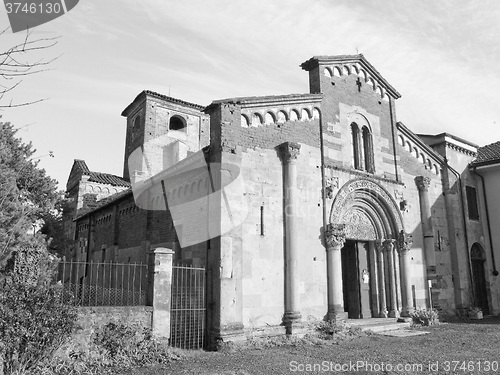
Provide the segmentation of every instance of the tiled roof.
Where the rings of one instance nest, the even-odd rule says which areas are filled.
[[[129,187],[131,186],[129,182],[120,177],[110,174],[98,172],[92,172],[88,171],[90,172],[84,173],[85,175],[89,175],[89,181],[94,182],[105,184],[109,184],[115,186]]]
[[[474,160],[472,164],[479,164],[491,162],[496,161],[500,161],[500,141],[496,142],[479,148],[476,159]]]
[[[192,108],[196,110],[201,111],[206,107],[198,104],[192,103],[182,100],[168,96],[152,91],[148,90],[144,90],[136,96],[132,103],[125,108],[122,112],[121,116],[127,116],[129,111],[133,106],[137,102],[141,100],[147,96],[151,96],[165,101],[184,106]]]
[[[115,202],[120,199],[131,194],[132,194],[132,190],[133,189],[129,188],[112,195],[98,201],[97,202],[97,206],[94,207],[90,209],[80,209],[78,214],[74,221],[76,221],[84,217],[93,212],[99,211],[99,210],[112,203]]]
[[[81,170],[83,174],[88,174],[90,171],[85,161],[83,160],[78,159],[74,159],[74,167],[75,167]]]

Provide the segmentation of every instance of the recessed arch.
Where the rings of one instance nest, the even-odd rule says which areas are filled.
[[[414,146],[413,151],[412,153],[414,157],[418,159],[419,155],[419,152],[417,148],[415,147]]]
[[[396,203],[389,193],[379,184],[371,180],[363,178],[358,178],[348,182],[340,189],[333,202],[329,220],[333,224],[345,224],[346,230],[346,238],[354,240],[360,240],[367,241],[379,239],[396,239],[401,231],[404,231],[403,221],[400,212]]]
[[[292,109],[290,112],[290,121],[298,121],[300,119],[300,115],[298,111],[296,109]]]
[[[407,151],[411,153],[412,147],[410,142],[408,141],[406,141],[405,147],[406,151]]]
[[[248,116],[244,114],[242,114],[241,117],[241,126],[247,128],[249,127],[250,123]]]
[[[283,110],[279,110],[277,114],[277,123],[281,124],[286,122],[287,120],[288,122],[288,117],[286,112]]]
[[[349,67],[346,65],[344,65],[343,68],[343,75],[347,75],[351,74]]]
[[[301,120],[303,121],[307,121],[311,119],[312,118],[310,110],[306,108],[303,108],[301,112]]]
[[[328,67],[325,67],[324,70],[324,75],[330,78],[333,76],[332,70]]]
[[[184,131],[186,130],[187,124],[185,118],[179,115],[175,115],[170,118],[169,123],[169,130]]]
[[[340,68],[336,66],[336,67],[333,68],[333,70],[334,76],[339,77],[343,76],[342,75],[342,72]]]
[[[319,119],[320,117],[320,112],[319,108],[315,107],[313,108],[312,117],[314,119]]]
[[[252,126],[258,126],[263,124],[263,118],[261,114],[256,112],[256,113],[253,114],[252,119]]]
[[[399,135],[398,137],[398,141],[399,145],[403,146],[404,148],[405,142],[405,141],[402,135]]]
[[[266,125],[273,124],[276,122],[276,117],[274,113],[269,111],[265,115],[265,123]]]

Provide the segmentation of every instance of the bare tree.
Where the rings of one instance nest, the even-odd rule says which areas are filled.
[[[59,37],[39,38],[33,38],[32,31],[28,29],[23,40],[7,50],[0,53],[0,108],[10,108],[24,106],[40,102],[46,100],[43,98],[32,101],[21,101],[17,102],[13,99],[8,97],[13,90],[20,85],[24,77],[47,70],[47,66],[58,58],[57,57],[47,59],[43,57],[39,58],[39,52],[51,48],[57,44]],[[0,38],[10,29],[8,28],[0,32]]]

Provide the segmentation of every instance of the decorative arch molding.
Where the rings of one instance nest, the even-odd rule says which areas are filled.
[[[396,203],[387,191],[380,185],[374,181],[364,178],[358,178],[349,181],[340,189],[334,200],[331,211],[329,220],[331,224],[345,224],[347,239],[368,241],[380,239],[397,239],[400,232],[404,230],[403,220]]]
[[[364,115],[359,112],[355,110],[347,114],[347,119],[349,124],[354,123],[358,125],[359,129],[362,129],[365,125],[372,133],[372,129],[370,124],[368,120]]]

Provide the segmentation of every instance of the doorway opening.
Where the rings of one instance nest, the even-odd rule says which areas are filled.
[[[471,249],[471,258],[472,270],[474,293],[475,299],[474,303],[483,310],[483,314],[488,315],[489,313],[489,307],[488,303],[486,283],[485,266],[485,259],[484,252],[482,248],[478,243],[474,243]]]
[[[344,305],[344,311],[348,313],[348,319],[355,319],[370,318],[374,316],[371,306],[370,267],[372,260],[370,259],[369,242],[363,241],[359,241],[347,240],[344,245],[341,252],[343,287]]]

